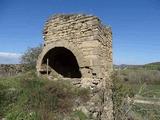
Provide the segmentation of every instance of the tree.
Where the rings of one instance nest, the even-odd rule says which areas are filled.
[[[35,69],[37,60],[40,53],[41,53],[42,49],[43,46],[41,45],[38,46],[33,48],[28,48],[24,54],[22,55],[21,60],[21,64],[23,64],[25,68],[25,70],[28,70]]]

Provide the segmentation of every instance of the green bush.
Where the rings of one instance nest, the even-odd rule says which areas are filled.
[[[39,46],[32,48],[28,48],[24,54],[22,55],[21,60],[21,64],[25,65],[24,66],[24,70],[29,71],[27,70],[35,69],[37,60],[39,55],[40,55],[41,52],[43,47],[44,46],[40,45]]]

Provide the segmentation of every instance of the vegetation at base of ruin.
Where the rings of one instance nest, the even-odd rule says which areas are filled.
[[[78,89],[72,86],[69,82],[61,80],[57,81],[50,81],[44,78],[37,77],[34,70],[14,77],[10,77],[0,78],[0,116],[8,118],[8,120],[18,120],[22,119],[29,120],[42,120],[46,119],[50,120],[55,115],[55,119],[63,119],[63,117],[70,117],[67,119],[72,120],[78,118],[81,120],[87,120],[87,118],[82,111],[72,111],[73,106],[76,102],[75,98],[79,97],[81,102],[85,103],[89,98],[89,89]],[[132,120],[160,120],[160,109],[159,105],[141,104],[130,102],[132,103],[128,103],[127,98],[139,98],[145,100],[150,100],[154,101],[160,98],[160,84],[158,74],[159,76],[159,71],[153,70],[144,70],[127,69],[125,70],[115,71],[112,77],[113,81],[113,90],[114,114],[117,120],[125,120],[126,118]],[[63,96],[63,98],[60,97]]]
[[[31,70],[36,68],[36,64],[38,57],[39,56],[41,52],[43,47],[41,43],[39,46],[31,48],[28,48],[24,54],[22,55],[21,60],[21,64],[25,65],[24,66],[24,68],[26,71]]]
[[[136,68],[138,69],[132,68],[126,68],[128,69],[115,70],[113,76],[112,75],[113,83],[113,93],[114,107],[114,111],[115,119],[118,120],[159,120],[160,118],[160,104],[153,104],[137,103],[133,101],[135,100],[147,101],[154,102],[159,102],[160,98],[160,71],[158,70],[148,69],[140,68],[142,69]]]
[[[124,83],[120,80],[117,72],[114,72],[112,76],[113,83],[113,87],[112,89],[113,93],[113,97],[114,111],[114,116],[116,120],[123,120],[129,116],[126,115],[129,115],[124,113],[126,112],[124,106],[125,108],[127,97],[133,97],[134,95],[133,90],[129,85],[125,84],[122,84]]]
[[[38,78],[34,71],[31,71],[24,74],[18,76],[5,78],[0,78],[0,120],[1,118],[5,118],[8,120],[58,120],[62,120],[65,118],[68,120],[73,120],[77,119],[82,120],[86,120],[87,118],[83,112],[79,110],[74,110],[75,106],[81,103],[86,103],[89,99],[89,89],[85,88],[77,88],[73,86],[70,82],[64,80],[50,81],[44,78]]]

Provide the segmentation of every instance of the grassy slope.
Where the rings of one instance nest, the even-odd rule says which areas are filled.
[[[8,120],[22,120],[20,119],[29,120],[56,120],[60,120],[64,118],[69,117],[68,119],[71,120],[78,118],[81,120],[85,120],[88,118],[80,111],[72,111],[73,106],[75,103],[76,98],[80,98],[80,102],[85,103],[88,99],[88,89],[77,89],[70,85],[72,84],[62,80],[58,81],[49,81],[45,79],[37,77],[33,72],[29,72],[29,73],[18,76],[6,78],[0,78],[0,116],[8,118]],[[151,98],[155,97],[158,98],[160,97],[160,85],[158,74],[159,76],[159,71],[142,69],[138,70],[132,69],[126,69],[128,70],[123,70],[118,73],[117,80],[124,85],[118,85],[116,81],[116,89],[115,91],[119,102],[115,102],[121,106],[121,102],[123,102],[123,97],[127,94],[131,95],[136,94],[146,97]],[[151,105],[145,105],[135,104],[132,108],[133,114],[137,120],[144,120],[147,118],[155,120],[159,120],[160,111],[159,107]],[[151,80],[145,81],[147,77],[153,80]],[[122,95],[122,100],[121,100]]]
[[[68,82],[62,80],[54,81],[49,81],[45,79],[37,77],[34,72],[29,72],[29,73],[14,77],[6,78],[0,78],[0,117],[2,118],[4,117],[8,119],[6,120],[23,120],[21,119],[28,120],[63,120],[65,116],[69,120],[73,120],[77,118],[81,120],[86,120],[87,118],[82,111],[73,111],[73,107],[76,105],[77,99],[79,103],[86,103],[86,102],[89,98],[89,90],[87,89],[79,89],[74,87]]]

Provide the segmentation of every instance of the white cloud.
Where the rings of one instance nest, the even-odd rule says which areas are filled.
[[[16,64],[20,63],[20,58],[22,54],[17,53],[5,52],[0,52],[0,64]]]
[[[5,52],[0,52],[0,56],[7,57],[20,57],[22,55],[18,53]]]

